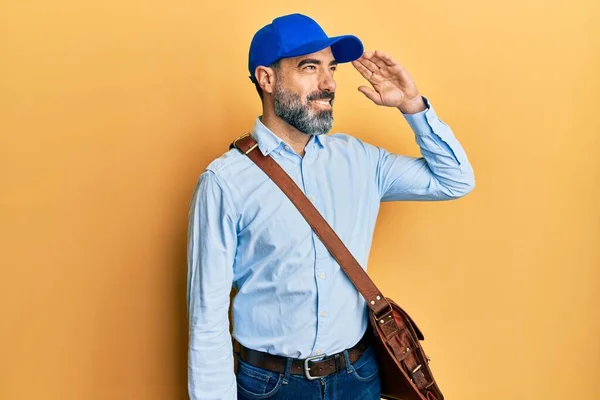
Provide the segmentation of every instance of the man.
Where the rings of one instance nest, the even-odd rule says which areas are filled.
[[[377,364],[369,344],[367,309],[364,300],[285,194],[245,155],[234,148],[210,164],[200,178],[191,203],[188,254],[188,307],[190,326],[189,359],[189,392],[191,399],[380,399],[380,385]],[[382,51],[364,52],[362,43],[354,35],[329,38],[314,20],[296,13],[278,18],[257,32],[249,49],[249,73],[262,99],[263,113],[256,120],[252,134],[259,144],[257,150],[273,158],[297,183],[365,269],[366,267],[380,201],[455,199],[468,194],[474,187],[473,172],[464,151],[448,126],[441,121],[404,68]],[[399,109],[414,132],[423,157],[415,158],[394,154],[345,134],[325,135],[332,127],[332,110],[336,87],[334,74],[337,64],[350,62],[371,85],[358,88],[374,104]],[[233,350],[228,321],[229,296],[232,285],[238,290],[233,302],[233,335],[240,346],[237,370],[234,374]]]

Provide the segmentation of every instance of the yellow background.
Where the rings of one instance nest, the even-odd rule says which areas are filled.
[[[404,306],[420,325],[439,385],[449,400],[566,399],[600,399],[600,249],[600,180],[599,135],[600,10],[597,0],[412,1],[384,0],[376,2],[318,1],[254,3],[242,1],[11,1],[1,3],[0,20],[0,398],[4,400],[39,399],[182,399],[187,398],[185,282],[185,254],[188,204],[198,175],[237,135],[251,128],[260,110],[259,99],[246,75],[247,49],[253,33],[277,15],[300,11],[316,18],[330,35],[352,33],[362,38],[367,49],[384,49],[408,68],[420,88],[459,137],[475,169],[477,188],[467,198],[447,203],[396,203],[383,205],[375,237],[369,272],[385,293]],[[339,68],[334,128],[397,152],[418,155],[412,132],[397,111],[375,107],[355,89],[364,81],[349,64]]]

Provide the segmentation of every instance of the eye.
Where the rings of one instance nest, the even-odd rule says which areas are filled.
[[[333,65],[335,66],[331,66],[330,69],[330,70],[335,72],[337,70],[337,66]]]
[[[308,65],[303,68],[306,70],[312,70],[310,71],[316,70],[316,66],[314,65]]]

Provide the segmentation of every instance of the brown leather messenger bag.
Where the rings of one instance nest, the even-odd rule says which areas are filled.
[[[444,398],[434,378],[429,365],[429,360],[420,343],[425,338],[409,315],[393,301],[383,295],[330,226],[291,178],[271,157],[263,155],[257,148],[257,143],[248,133],[239,137],[231,144],[230,148],[236,148],[246,155],[265,172],[290,199],[304,217],[365,300],[369,309],[369,316],[374,338],[373,343],[377,356],[380,372],[382,398],[402,400],[443,400]]]

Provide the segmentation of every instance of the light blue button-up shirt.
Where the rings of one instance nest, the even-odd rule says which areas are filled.
[[[367,308],[364,300],[288,198],[248,157],[233,149],[211,163],[200,177],[191,203],[189,215],[187,300],[189,320],[188,382],[190,399],[237,399],[228,313],[231,285],[238,290],[233,302],[233,336],[244,346],[268,353],[297,358],[339,352],[356,344],[368,327]],[[403,115],[415,134],[422,156],[417,158],[394,154],[344,133],[311,137],[302,158],[257,119],[253,132],[262,154],[272,157],[293,179],[329,223],[362,266],[366,268],[380,202],[406,200],[447,200],[464,196],[474,188],[474,174],[465,152],[449,127],[439,119],[426,98],[427,110],[416,114]]]

